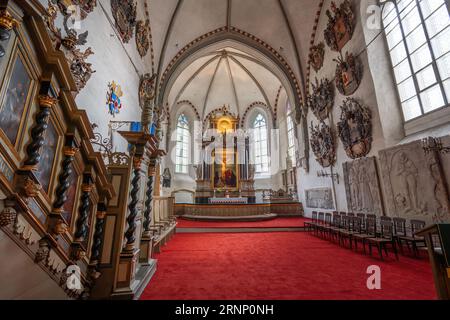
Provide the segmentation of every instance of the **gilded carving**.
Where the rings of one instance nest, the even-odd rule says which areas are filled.
[[[150,47],[150,31],[149,20],[143,21],[141,20],[137,22],[136,27],[136,33],[135,37],[137,49],[140,56],[142,57],[146,56],[147,53]]]
[[[411,143],[380,151],[380,158],[381,170],[387,198],[386,201],[390,215],[393,215],[410,219],[418,219],[423,220],[430,224],[435,223],[446,223],[450,222],[450,212],[449,197],[442,170],[442,166],[436,153],[424,153],[420,140]]]
[[[136,25],[136,4],[134,0],[111,0],[111,7],[113,16],[115,20],[115,25],[123,42],[128,43],[132,37],[134,28]]]
[[[375,214],[379,216],[383,215],[383,205],[375,157],[371,157],[344,163],[343,167],[348,209],[351,212],[356,213]]]
[[[141,108],[148,106],[155,97],[155,86],[156,74],[152,75],[148,73],[142,76],[141,77],[139,87],[139,101]]]
[[[335,80],[336,86],[338,90],[342,95],[347,96],[352,95],[358,89],[363,77],[363,68],[360,60],[347,52],[344,59],[340,57],[334,60],[337,64],[335,76]]]
[[[314,70],[317,72],[323,67],[324,62],[325,50],[325,46],[323,42],[320,42],[320,43],[316,45],[311,47],[309,57],[310,63]]]
[[[355,24],[356,20],[353,11],[351,2],[349,0],[345,0],[338,8],[334,1],[331,2],[331,11],[327,9],[326,13],[328,17],[328,24],[326,30],[324,31],[324,35],[327,45],[334,51],[341,51],[342,49],[352,37],[355,29]]]
[[[343,144],[348,157],[355,159],[366,156],[371,151],[372,137],[372,124],[371,122],[372,118],[370,109],[360,104],[359,102],[352,98],[347,98],[341,107],[342,113],[341,112],[340,122],[337,124],[339,136]]]
[[[323,167],[329,167],[335,164],[336,160],[336,153],[335,148],[334,139],[331,128],[326,124],[322,121],[319,125],[315,126],[311,123],[311,137],[310,141],[312,150],[316,158],[316,161]]]
[[[323,79],[319,82],[316,77],[316,85],[312,84],[312,94],[308,98],[308,103],[309,107],[317,118],[320,120],[324,120],[328,117],[329,113],[333,107],[334,101],[334,92],[332,84],[328,79]]]

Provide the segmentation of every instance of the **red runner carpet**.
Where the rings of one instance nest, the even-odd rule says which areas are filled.
[[[157,257],[158,261],[157,272],[142,295],[140,299],[169,300],[197,300],[201,299],[246,300],[251,299],[258,300],[343,299],[436,299],[430,264],[425,259],[419,260],[401,256],[398,262],[392,257],[384,261],[357,253],[302,232],[272,233],[225,234],[221,233],[177,234]],[[377,265],[381,267],[382,290],[367,290],[366,283],[368,277],[366,270],[369,265]]]
[[[272,220],[252,222],[242,222],[222,221],[218,222],[200,221],[193,221],[181,219],[176,220],[178,221],[177,228],[282,228],[303,227],[305,221],[309,220],[304,218],[298,217],[290,217],[286,218],[282,217],[280,218],[272,219]]]

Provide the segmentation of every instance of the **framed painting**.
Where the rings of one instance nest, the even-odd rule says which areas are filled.
[[[64,211],[62,215],[68,226],[71,226],[74,209],[76,204],[79,176],[75,170],[76,169],[74,169],[69,177],[69,180],[70,186],[67,192],[67,199],[64,205]]]
[[[219,157],[215,157],[214,165],[212,166],[213,170],[212,175],[213,181],[213,189],[238,189],[238,177],[237,154],[236,150],[226,150],[226,156]]]
[[[54,123],[50,119],[47,129],[45,133],[45,143],[42,147],[41,152],[41,159],[39,163],[38,172],[37,170],[36,175],[43,189],[48,195],[50,190],[49,189],[52,175],[52,171],[59,139],[59,135],[55,127]]]
[[[22,118],[27,106],[28,97],[32,83],[32,79],[24,63],[20,54],[18,54],[14,61],[11,74],[2,103],[0,107],[0,128],[11,143],[13,145],[15,145],[20,129]]]

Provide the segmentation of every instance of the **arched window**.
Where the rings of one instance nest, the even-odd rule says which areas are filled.
[[[295,132],[294,123],[292,119],[292,111],[290,105],[291,104],[288,104],[287,111],[288,111],[287,120],[287,126],[288,146],[288,153],[291,158],[293,165],[295,166],[296,161],[295,160],[295,151],[296,153],[295,144]]]
[[[382,16],[384,28],[400,100],[405,122],[414,119],[435,110],[450,105],[450,21],[448,0],[396,0],[385,3]]]
[[[176,132],[177,136],[176,151],[176,166],[175,173],[183,173],[188,174],[189,156],[190,136],[189,125],[187,117],[183,114],[181,114],[178,119]]]
[[[254,139],[255,157],[255,172],[258,174],[262,174],[269,173],[269,167],[268,144],[267,138],[268,136],[267,123],[265,118],[262,114],[258,114],[255,119],[253,123],[254,135],[253,134]]]

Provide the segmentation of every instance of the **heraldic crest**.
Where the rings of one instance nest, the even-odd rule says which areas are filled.
[[[308,103],[309,107],[317,118],[320,120],[325,120],[328,116],[333,106],[334,102],[334,93],[332,83],[327,79],[322,79],[319,84],[317,77],[315,86],[312,82],[312,93],[310,97],[308,97]]]
[[[316,158],[316,160],[322,167],[326,168],[331,166],[335,164],[336,160],[336,152],[335,148],[334,139],[331,128],[326,123],[322,121],[319,125],[315,126],[311,122],[311,137],[310,142],[312,150]]]
[[[108,84],[107,100],[106,105],[107,103],[109,113],[114,116],[119,113],[122,107],[122,103],[120,98],[124,95],[123,94],[121,87],[113,81],[112,82]]]

